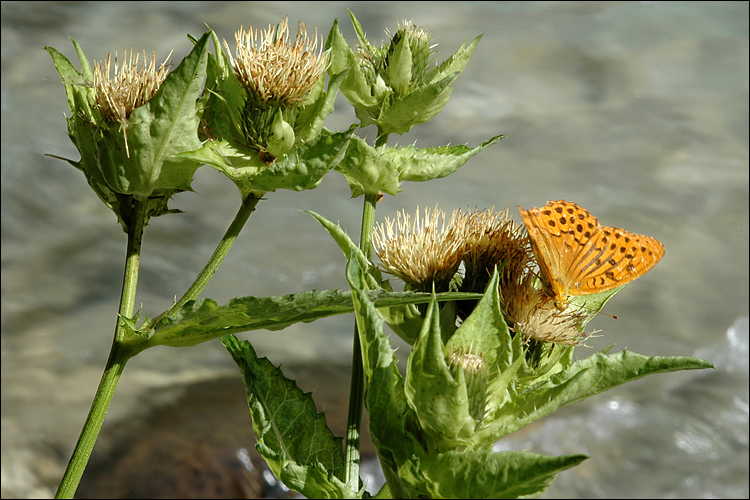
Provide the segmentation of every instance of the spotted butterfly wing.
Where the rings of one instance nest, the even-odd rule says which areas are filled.
[[[560,200],[548,202],[544,207],[524,210],[519,206],[519,212],[526,226],[529,237],[541,274],[558,309],[566,309],[568,295],[587,295],[607,291],[633,281],[647,272],[663,257],[665,250],[661,242],[652,237],[631,233],[620,228],[601,226],[595,216],[573,202]]]

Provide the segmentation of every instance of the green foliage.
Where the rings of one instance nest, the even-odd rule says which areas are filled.
[[[346,150],[352,130],[334,133],[324,129],[318,136],[287,154],[282,159],[278,158],[268,164],[258,155],[258,151],[250,151],[232,142],[224,140],[208,141],[199,149],[179,156],[207,164],[222,172],[236,184],[243,196],[250,194],[260,197],[266,192],[284,189],[300,191],[317,187],[325,174],[340,162]]]
[[[453,173],[475,155],[505,136],[496,136],[473,149],[463,145],[420,148],[413,146],[377,148],[370,147],[362,138],[353,137],[346,156],[336,169],[347,177],[353,198],[364,194],[375,194],[379,191],[393,195],[401,191],[400,185],[404,181],[415,181],[420,182],[444,177]]]
[[[158,345],[177,347],[193,346],[225,335],[262,329],[276,331],[301,322],[306,323],[322,318],[353,312],[352,293],[337,290],[317,291],[312,290],[294,294],[279,296],[255,297],[250,296],[233,299],[223,306],[208,298],[188,302],[181,308],[166,315],[144,331],[135,328],[135,321],[130,322],[131,333],[126,342],[141,350]],[[396,305],[424,303],[430,300],[429,294],[410,292],[389,292],[380,289],[370,292],[370,300],[379,307],[392,307]],[[476,294],[452,293],[439,294],[439,300],[455,300],[461,297],[476,297]]]
[[[434,367],[433,363],[441,364],[440,335],[425,334],[426,348],[418,344],[412,352],[406,382],[399,372],[394,351],[383,332],[383,322],[364,289],[364,275],[355,258],[351,258],[347,267],[347,279],[352,287],[367,387],[365,404],[371,416],[370,431],[393,498],[511,498],[537,496],[547,489],[557,473],[581,462],[586,456],[549,457],[523,452],[494,452],[486,450],[467,451],[462,443],[471,432],[466,397],[458,402],[450,402],[451,394],[461,394],[460,381],[452,380],[448,369]],[[416,372],[411,368],[427,361],[426,371]],[[420,389],[406,387],[414,384],[413,377],[420,377]],[[432,321],[424,331],[435,330],[437,325]],[[433,299],[430,308],[433,319],[436,303]],[[421,411],[424,404],[431,405],[426,411]],[[458,449],[447,441],[461,445]],[[440,440],[441,447],[436,446],[436,438]],[[449,413],[458,410],[458,417]],[[447,430],[449,435],[441,434]]]
[[[420,28],[407,26],[401,27],[386,46],[378,48],[368,42],[360,23],[350,10],[351,20],[358,38],[359,48],[351,48],[341,33],[336,19],[326,41],[326,49],[331,51],[332,61],[328,71],[331,76],[349,71],[341,87],[341,91],[354,108],[362,127],[374,124],[382,134],[404,134],[416,125],[427,122],[436,116],[447,103],[456,80],[468,63],[481,38],[477,36],[467,47],[464,43],[458,51],[437,67],[427,69],[431,61],[429,34]]]
[[[309,498],[352,498],[360,496],[356,492],[349,490],[343,480],[343,464],[341,438],[335,437],[326,424],[324,414],[318,412],[310,394],[302,392],[293,381],[285,378],[280,369],[274,366],[265,358],[259,358],[248,341],[239,341],[235,336],[222,337],[222,342],[237,364],[243,377],[252,418],[253,428],[258,439],[256,447],[276,476],[289,487]]]

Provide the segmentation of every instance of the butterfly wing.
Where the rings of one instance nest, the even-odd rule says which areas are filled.
[[[574,203],[559,200],[554,202],[550,201],[545,207],[526,210],[519,207],[519,212],[525,224],[541,272],[552,290],[552,294],[558,304],[563,304],[567,296],[575,286],[577,281],[575,264],[581,247],[588,244],[598,229],[598,222],[589,212]]]
[[[572,264],[572,274],[576,279],[568,293],[575,295],[593,294],[613,289],[636,279],[646,273],[658,263],[665,254],[664,245],[658,240],[648,236],[630,233],[622,229],[614,227],[601,227],[581,250]]]
[[[630,233],[620,228],[601,226],[595,216],[575,203],[559,200],[548,202],[545,207],[519,211],[524,221],[541,273],[549,284],[556,302],[560,305],[564,304],[567,295],[588,295],[613,289],[640,277],[658,263],[665,253],[664,247],[656,238]]]

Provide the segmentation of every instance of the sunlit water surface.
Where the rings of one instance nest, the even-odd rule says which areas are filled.
[[[69,36],[80,43],[90,59],[101,59],[115,49],[156,50],[158,60],[174,48],[177,62],[191,49],[185,33],[202,34],[206,24],[229,41],[240,25],[264,28],[288,15],[325,35],[337,17],[347,39],[354,39],[346,8],[354,10],[370,38],[379,41],[403,19],[431,27],[441,61],[468,39],[485,34],[445,109],[434,120],[390,142],[423,146],[467,143],[474,146],[499,133],[508,137],[477,156],[455,174],[434,182],[405,184],[399,197],[387,196],[378,208],[378,219],[438,203],[446,212],[461,207],[533,207],[558,199],[573,200],[592,211],[604,223],[660,238],[668,252],[657,268],[622,291],[607,307],[621,319],[597,318],[591,325],[602,331],[579,356],[613,345],[645,354],[699,356],[713,361],[719,370],[651,376],[566,408],[497,444],[497,450],[520,449],[549,454],[586,453],[591,459],[560,475],[545,497],[748,497],[748,4],[744,2],[396,2],[61,2],[2,2],[2,497],[35,497],[52,495],[80,431],[110,346],[124,259],[125,235],[74,168],[43,153],[78,159],[65,131],[66,97],[44,45],[56,47],[77,64]],[[275,496],[285,494],[266,480],[257,457],[239,376],[229,356],[217,341],[191,349],[152,349],[129,362],[80,490],[81,496]],[[321,227],[300,209],[312,209],[358,235],[362,199],[351,199],[344,177],[332,172],[314,192],[269,192],[204,294],[222,303],[235,296],[284,294],[310,289],[346,288],[343,255]],[[233,184],[206,166],[196,173],[194,194],[179,194],[174,204],[185,213],[154,219],[146,230],[137,302],[153,316],[184,291],[211,253],[240,203]],[[242,335],[316,397],[338,435],[344,432],[353,318],[348,316],[272,331]],[[342,98],[326,126],[342,130],[356,119]],[[373,492],[379,480],[375,461],[365,463]]]

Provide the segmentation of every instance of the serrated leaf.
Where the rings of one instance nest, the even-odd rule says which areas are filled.
[[[208,141],[198,150],[184,153],[179,156],[208,164],[222,172],[234,182],[243,194],[255,193],[260,194],[281,189],[300,191],[317,187],[326,173],[340,162],[344,155],[353,129],[335,133],[323,129],[320,134],[310,141],[294,149],[292,153],[271,163],[267,164],[258,157],[258,152],[247,148],[241,148],[232,142],[224,140]]]
[[[386,84],[395,90],[396,95],[403,95],[408,89],[412,79],[412,52],[409,43],[409,36],[401,36],[395,46],[388,47],[393,52],[389,54],[388,62],[382,75]]]
[[[261,329],[280,330],[298,322],[310,322],[318,319],[335,315],[350,313],[354,310],[351,293],[337,290],[309,291],[281,296],[261,297],[244,297],[232,299],[225,306],[220,306],[210,298],[187,302],[181,309],[159,320],[150,331],[139,333],[147,336],[148,341],[144,343],[142,335],[131,341],[141,350],[158,345],[177,347],[191,346],[229,334]],[[429,301],[429,294],[410,292],[387,292],[376,290],[369,293],[369,299],[379,307],[386,307],[406,303],[421,303]],[[438,300],[453,300],[470,296],[457,293],[438,294]]]
[[[627,350],[612,354],[597,353],[584,359],[574,362],[568,370],[552,377],[548,383],[557,384],[579,371],[586,371],[586,381],[582,380],[576,398],[565,401],[565,405],[584,399],[630,381],[652,374],[686,370],[714,368],[711,362],[697,358],[678,356],[665,357],[659,356],[646,356]]]
[[[310,210],[302,210],[317,220],[329,233],[347,258],[353,254],[358,261],[360,269],[367,269],[367,289],[372,290],[378,289],[383,281],[380,272],[369,263],[364,253],[354,241],[349,236],[343,228],[322,216]]]
[[[356,259],[352,255],[349,259],[346,271],[347,280],[352,288],[357,324],[362,351],[362,359],[366,385],[365,405],[370,415],[370,435],[376,449],[393,498],[405,498],[397,472],[401,464],[407,463],[416,455],[421,454],[419,429],[410,423],[416,422],[416,416],[409,407],[404,392],[404,380],[398,369],[395,353],[383,330],[383,322],[365,290],[365,277]]]
[[[433,83],[443,79],[449,75],[455,73],[460,74],[464,70],[483,35],[478,35],[467,48],[465,43],[450,57],[437,67],[432,69],[430,73],[425,77],[428,82]]]
[[[625,350],[611,355],[599,353],[573,363],[570,368],[520,392],[512,396],[512,403],[499,408],[491,418],[493,426],[485,431],[493,437],[487,439],[496,440],[554,412],[561,407],[589,397],[630,381],[652,374],[683,370],[713,368],[711,363],[701,359],[686,357],[649,357]]]
[[[337,93],[349,70],[347,69],[340,74],[335,75],[331,77],[327,90],[323,93],[313,102],[305,106],[300,112],[295,123],[295,131],[300,143],[308,142],[318,135],[323,129],[324,120],[334,111],[334,105]],[[322,87],[326,75],[322,73],[320,82]]]
[[[450,452],[428,455],[421,460],[420,465],[427,478],[423,485],[416,485],[415,491],[426,490],[422,498],[531,498],[539,495],[548,489],[558,473],[577,465],[589,457],[582,455],[573,455],[552,457],[521,451],[498,452],[483,451],[479,452]]]
[[[155,190],[189,190],[193,175],[200,164],[174,156],[182,152],[197,149],[201,144],[197,134],[202,112],[198,102],[204,83],[209,33],[205,33],[198,41],[192,51],[164,81],[157,92],[145,105],[135,109],[130,115],[127,138],[135,170],[143,176],[139,184],[125,174],[132,187],[126,194],[149,195]]]
[[[386,151],[386,156],[391,155],[397,156],[403,160],[400,181],[422,182],[444,177],[453,173],[466,163],[469,159],[505,137],[504,135],[497,135],[477,147],[471,148],[465,145],[418,148],[414,146],[407,146],[399,148],[395,151]]]
[[[94,96],[95,92],[91,83],[84,74],[87,68],[90,75],[91,70],[87,60],[84,55],[81,62],[82,70],[80,73],[65,56],[54,48],[47,46],[45,48],[52,58],[58,73],[63,83],[69,108],[73,114],[78,109],[91,116],[90,106],[94,101]],[[85,97],[76,104],[75,94],[83,94]],[[78,52],[81,47],[73,40],[71,40]]]
[[[370,146],[361,138],[353,137],[345,158],[335,169],[347,177],[353,197],[366,193],[374,194],[380,191],[393,195],[399,193],[401,181],[426,181],[447,176],[456,171],[472,157],[504,137],[500,134],[474,148],[470,148],[464,145],[421,148],[415,146],[387,147],[382,151]]]
[[[466,353],[470,352],[483,357],[489,367],[496,367],[498,372],[505,371],[514,361],[514,355],[511,336],[501,310],[498,288],[499,275],[496,268],[482,298],[471,313],[446,343],[446,351],[451,352],[459,351]],[[514,354],[520,356],[520,352]]]
[[[235,336],[225,336],[222,341],[242,373],[254,429],[258,442],[256,448],[266,461],[273,473],[289,487],[309,498],[352,498],[358,495],[348,489],[342,480],[344,469],[342,454],[342,438],[336,437],[327,426],[324,414],[318,413],[311,395],[302,391],[295,382],[284,377],[282,371],[265,358],[259,358],[248,341],[239,341]]]
[[[435,117],[444,107],[447,103],[453,90],[453,84],[460,74],[454,73],[439,81],[420,87],[406,95],[393,100],[392,104],[384,106],[380,115],[375,121],[382,132],[386,134],[404,134],[418,124],[425,123]]]
[[[340,87],[342,93],[353,106],[371,109],[377,109],[378,101],[373,95],[356,56],[344,38],[339,29],[338,20],[334,20],[334,23],[326,39],[325,48],[331,51],[331,63],[328,69],[328,73],[332,78],[343,73],[344,71],[348,71]]]

